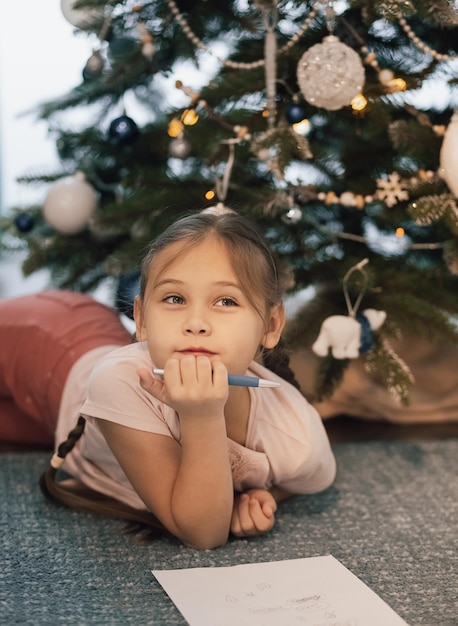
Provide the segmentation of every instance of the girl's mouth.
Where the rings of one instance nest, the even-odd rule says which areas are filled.
[[[191,347],[178,351],[182,354],[189,354],[195,356],[211,356],[215,354],[215,353],[210,351],[205,348],[201,347]]]

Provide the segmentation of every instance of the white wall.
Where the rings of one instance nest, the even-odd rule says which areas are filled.
[[[47,136],[47,124],[36,120],[35,115],[21,115],[33,109],[38,103],[49,100],[63,93],[80,82],[82,69],[91,53],[94,40],[90,40],[83,34],[75,37],[73,26],[66,21],[61,13],[59,0],[21,0],[20,4],[12,2],[3,2],[0,23],[0,210],[5,215],[12,206],[25,206],[42,200],[44,189],[17,184],[16,177],[31,172],[43,172],[52,171],[58,163],[53,140]],[[28,279],[23,279],[20,269],[20,258],[3,254],[0,258],[0,298],[38,291],[47,285],[47,272],[40,272]]]

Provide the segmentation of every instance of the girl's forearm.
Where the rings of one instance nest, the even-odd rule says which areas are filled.
[[[225,543],[229,534],[233,503],[233,484],[228,452],[226,429],[223,417],[214,419],[182,421],[181,444],[181,461],[171,497],[171,510],[177,529],[177,534],[184,543],[200,549],[209,549]]]

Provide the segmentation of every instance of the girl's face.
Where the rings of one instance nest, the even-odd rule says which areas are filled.
[[[135,317],[138,340],[147,342],[151,357],[156,367],[163,368],[169,357],[180,358],[185,355],[206,356],[212,360],[221,360],[230,373],[243,375],[261,345],[267,348],[275,347],[284,325],[284,313],[282,305],[275,306],[267,315],[267,319],[263,320],[252,306],[242,290],[224,245],[213,236],[193,247],[183,251],[183,244],[179,242],[169,246],[157,255],[147,284],[143,303],[137,298],[135,302]],[[163,269],[158,272],[153,271],[156,265]]]

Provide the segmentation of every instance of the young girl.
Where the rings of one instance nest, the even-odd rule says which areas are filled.
[[[238,537],[259,535],[273,528],[277,503],[291,495],[317,492],[328,487],[335,477],[335,461],[319,415],[287,379],[293,380],[283,351],[279,346],[284,320],[279,270],[262,234],[254,224],[234,213],[219,215],[198,213],[177,221],[153,242],[143,262],[140,291],[134,306],[137,342],[128,344],[124,329],[114,321],[114,312],[94,302],[94,321],[81,314],[76,333],[72,322],[91,299],[84,296],[59,292],[38,295],[36,299],[64,309],[69,300],[78,303],[72,316],[60,309],[58,319],[46,320],[53,332],[44,332],[37,346],[19,331],[10,339],[8,360],[16,362],[13,374],[4,366],[0,383],[12,396],[21,410],[50,433],[57,415],[56,442],[64,441],[40,483],[45,494],[65,504],[163,528],[189,546],[205,550],[225,543],[230,533]],[[229,385],[228,374],[254,376],[278,383],[279,387],[259,388]],[[67,337],[49,359],[40,360],[52,348],[49,339],[54,334]],[[56,468],[61,465],[73,480],[55,482]],[[21,325],[28,315],[17,310],[11,326]],[[0,328],[4,331],[2,308],[8,308],[7,300],[0,305]],[[34,379],[37,398],[27,389]],[[257,362],[265,355],[270,369]],[[152,373],[155,368],[163,369],[163,376]],[[56,325],[67,330],[57,333]]]

